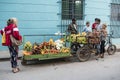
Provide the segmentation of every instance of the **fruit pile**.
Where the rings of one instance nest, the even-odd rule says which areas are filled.
[[[86,35],[87,37],[87,35],[84,31],[83,33],[79,34],[81,33],[77,34],[72,34],[68,36],[67,37],[67,41],[72,42],[76,42],[85,44],[86,43],[87,43]]]
[[[23,50],[30,52],[32,49],[32,45],[29,41],[25,43],[24,46]]]
[[[24,56],[25,55],[31,55],[32,53],[32,45],[29,41],[25,43],[23,49]]]
[[[88,37],[88,42],[92,44],[96,44],[100,43],[100,33],[98,32],[92,32],[88,34],[89,38]]]
[[[94,44],[100,43],[99,34],[98,32],[93,32],[87,33],[83,32],[80,34],[81,33],[77,34],[72,34],[68,36],[67,36],[66,40],[69,42],[77,42],[83,44],[85,44],[89,42],[89,43]]]
[[[70,49],[66,47],[64,47],[64,41],[61,39],[54,41],[52,40],[54,39],[50,39],[48,42],[44,42],[40,44],[36,43],[33,44],[33,46],[30,42],[26,42],[24,45],[24,47],[23,51],[24,49],[23,53],[24,55],[28,55],[39,54],[54,54],[65,53],[69,53],[70,51]]]

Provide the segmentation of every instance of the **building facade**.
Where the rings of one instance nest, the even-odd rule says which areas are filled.
[[[43,34],[54,34],[54,33],[59,31],[61,32],[65,32],[67,28],[68,24],[70,24],[72,18],[76,18],[77,19],[77,23],[79,27],[79,29],[80,33],[86,21],[90,21],[91,25],[94,21],[94,20],[96,17],[101,19],[102,23],[106,23],[108,26],[108,31],[113,30],[114,30],[115,34],[113,35],[118,38],[119,37],[120,37],[119,29],[120,21],[120,1],[118,0],[1,0],[0,3],[0,29],[2,29],[5,25],[6,27],[6,22],[9,18],[14,17],[18,18],[19,22],[18,21],[18,26],[21,34],[24,35]],[[0,46],[0,50],[4,50],[7,48]],[[114,39],[117,40],[118,44],[119,43],[119,39]],[[29,39],[33,39],[32,37]],[[1,40],[1,35],[0,38]]]

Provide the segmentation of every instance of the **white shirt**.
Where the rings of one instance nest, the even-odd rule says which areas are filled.
[[[83,32],[92,32],[92,30],[90,26],[89,27],[85,26],[83,29]]]
[[[74,28],[77,30],[76,26],[77,25],[73,24]]]
[[[96,27],[97,31],[101,31],[102,27],[102,26],[103,25],[100,24],[96,25]]]

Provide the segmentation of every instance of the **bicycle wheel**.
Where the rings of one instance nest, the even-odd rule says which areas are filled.
[[[76,53],[79,60],[79,61],[84,62],[89,60],[91,56],[90,50],[87,48],[83,47],[83,48],[77,50],[77,53]]]
[[[115,45],[111,45],[107,48],[107,52],[110,56],[111,55],[115,54],[116,50],[116,46]]]

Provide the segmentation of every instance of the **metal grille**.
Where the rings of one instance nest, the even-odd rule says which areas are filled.
[[[110,30],[113,30],[114,32],[113,36],[117,38],[120,38],[120,31],[119,33],[120,27],[120,1],[118,0],[112,0],[111,7],[111,11],[110,24]]]
[[[68,26],[71,22],[72,18],[76,18],[78,27],[79,27],[79,31],[81,31],[84,23],[84,22],[83,18],[84,20],[83,13],[83,9],[84,1],[82,0],[62,0],[62,5],[61,3],[62,7],[62,8],[61,12],[62,10],[61,17],[61,32],[66,32]]]

